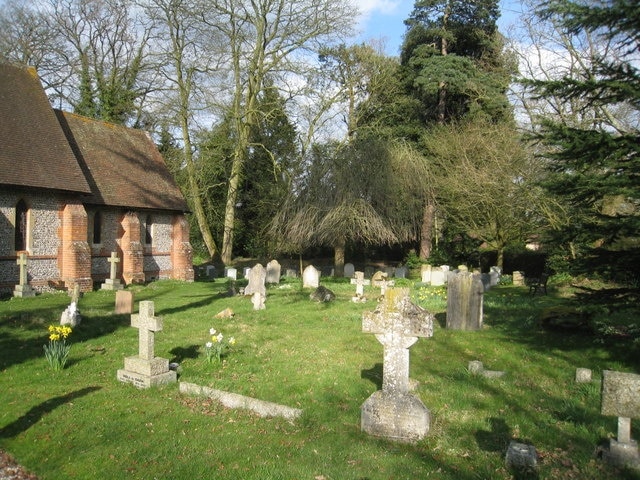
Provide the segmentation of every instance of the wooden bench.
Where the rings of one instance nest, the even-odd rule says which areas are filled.
[[[544,295],[547,295],[547,285],[549,277],[549,274],[544,273],[538,278],[532,278],[527,280],[526,283],[529,287],[529,295],[535,296],[539,292],[544,293]]]

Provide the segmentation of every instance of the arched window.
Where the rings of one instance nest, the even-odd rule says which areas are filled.
[[[152,243],[152,237],[153,219],[151,215],[147,215],[145,223],[145,244],[147,245],[151,245]]]
[[[28,245],[29,211],[26,202],[22,199],[16,204],[15,211],[15,230],[14,247],[15,251],[23,251],[28,249]]]
[[[93,215],[93,222],[91,232],[92,230],[92,244],[101,244],[102,220],[102,215],[100,211],[96,211]]]

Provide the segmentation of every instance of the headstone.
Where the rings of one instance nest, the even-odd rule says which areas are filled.
[[[206,274],[207,278],[211,279],[215,279],[216,275],[216,270],[215,266],[211,265],[207,265],[206,268]]]
[[[251,267],[244,267],[243,270],[243,278],[248,279],[251,271]]]
[[[395,271],[395,277],[398,278],[406,278],[408,273],[408,270],[406,266],[400,265],[402,266],[397,267]]]
[[[363,297],[364,295],[364,272],[358,271],[354,272],[354,273],[356,288],[356,297],[359,299]]]
[[[265,301],[266,297],[267,296],[257,291],[253,293],[251,300],[253,307],[254,310],[261,310],[266,308],[265,305]]]
[[[351,263],[346,263],[344,266],[344,277],[348,278],[352,278],[354,274],[355,270],[355,268],[353,264]]]
[[[462,264],[457,267],[457,268],[459,272],[465,272],[469,271],[468,267],[466,265]]]
[[[537,467],[537,454],[535,446],[511,440],[506,453],[506,465],[509,470],[524,474],[528,473],[535,477],[534,473]]]
[[[524,272],[520,271],[513,271],[512,278],[512,282],[514,286],[524,286],[525,284],[525,276]]]
[[[233,267],[227,267],[225,270],[225,277],[230,279],[233,280],[237,280],[237,269]]]
[[[460,272],[450,279],[448,284],[447,293],[447,301],[446,328],[456,330],[478,330],[482,328],[483,322],[483,300],[484,288],[479,275],[466,272]]]
[[[484,367],[482,362],[475,360],[469,362],[468,366],[468,370],[470,374],[477,376],[482,376],[486,378],[499,378],[505,375],[505,371],[486,370]]]
[[[488,273],[481,273],[480,276],[483,286],[485,292],[489,290],[491,287],[491,275]]]
[[[120,290],[124,288],[120,281],[117,277],[117,264],[121,261],[114,250],[109,257],[108,261],[110,264],[110,274],[109,278],[105,280],[101,287],[102,290]]]
[[[386,273],[382,271],[376,271],[373,276],[372,275],[371,282],[372,286],[379,287],[381,286],[383,281],[386,281],[387,277]]]
[[[431,269],[430,284],[433,286],[441,286],[445,284],[445,273],[442,269],[441,267],[434,267]]]
[[[374,268],[369,266],[370,267],[365,267],[364,272],[366,280],[367,279],[371,279],[373,276],[375,272]]]
[[[292,278],[297,278],[298,274],[297,270],[291,268],[287,268],[285,271],[285,277]]]
[[[500,267],[496,266],[492,266],[489,273],[491,277],[491,286],[496,286],[499,284],[502,274],[502,270]]]
[[[576,383],[590,383],[592,380],[592,373],[591,369],[583,368],[577,368],[576,370],[575,379]]]
[[[75,302],[76,304],[77,305],[81,296],[80,287],[79,283],[75,283],[72,288],[69,292],[70,297],[72,302]]]
[[[382,390],[374,392],[361,406],[361,429],[368,434],[402,442],[412,443],[420,440],[428,433],[430,426],[430,412],[419,398],[411,393],[409,387],[409,348],[421,337],[433,337],[434,315],[409,301],[409,289],[394,288],[388,290],[383,302],[379,304],[374,312],[365,312],[362,317],[363,333],[374,333],[384,349]]]
[[[280,282],[281,270],[281,266],[279,262],[274,259],[267,264],[266,271],[266,283],[271,284],[279,284]]]
[[[27,256],[24,252],[19,254],[16,263],[19,267],[19,283],[15,287],[13,293],[14,297],[31,297],[35,296],[35,292],[32,287],[28,283],[28,279],[27,270],[28,260]]]
[[[139,352],[137,356],[126,357],[124,363],[124,369],[118,370],[117,375],[118,380],[125,383],[131,383],[139,388],[148,388],[152,386],[177,382],[177,373],[169,368],[169,360],[155,356],[154,347],[155,333],[163,330],[162,318],[154,316],[154,301],[141,301],[139,305],[139,314],[131,315],[131,325],[139,330]]]
[[[604,452],[603,457],[612,464],[625,468],[640,469],[640,456],[637,441],[631,438],[631,419],[640,419],[640,375],[606,370],[603,372],[601,397],[601,414],[608,416],[618,416],[618,422],[617,439],[610,439],[608,450]]]
[[[432,266],[428,264],[423,264],[421,267],[421,282],[426,284],[430,284],[431,282],[432,270]]]
[[[266,298],[266,288],[265,284],[267,272],[263,266],[258,263],[249,271],[248,283],[244,290],[244,296],[252,296],[252,303],[254,307],[254,310],[260,310],[265,308],[264,302]]]
[[[386,273],[387,278],[391,278],[394,277],[395,273],[395,267],[385,267],[384,270],[385,275]]]
[[[314,291],[310,295],[310,299],[314,301],[321,302],[329,302],[335,300],[335,294],[329,289],[321,285]]]
[[[62,313],[60,321],[60,325],[67,325],[71,327],[75,327],[80,324],[81,320],[80,313],[77,307],[76,302],[72,301],[68,307]]]
[[[318,288],[321,274],[319,270],[316,269],[313,265],[309,265],[304,269],[303,274],[303,288]]]
[[[115,305],[115,314],[130,314],[133,312],[134,298],[132,291],[120,290],[116,292]]]

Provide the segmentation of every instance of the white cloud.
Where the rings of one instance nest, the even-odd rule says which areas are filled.
[[[378,12],[382,14],[389,15],[395,13],[401,2],[400,0],[355,0],[354,2],[359,9],[363,16],[368,16],[374,12]]]

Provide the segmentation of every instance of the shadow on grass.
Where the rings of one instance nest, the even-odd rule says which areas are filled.
[[[95,386],[85,388],[60,396],[49,399],[33,407],[27,412],[15,421],[0,429],[0,438],[11,438],[25,431],[35,424],[46,414],[52,411],[63,404],[68,403],[76,399],[101,389],[102,387]]]
[[[368,380],[375,384],[377,389],[378,390],[382,389],[383,377],[383,363],[376,363],[371,369],[365,370],[366,369],[361,370],[361,378]]]
[[[193,359],[197,359],[199,355],[199,345],[190,345],[186,347],[175,347],[168,352],[174,355],[170,361],[172,362],[181,363],[188,358]]]

